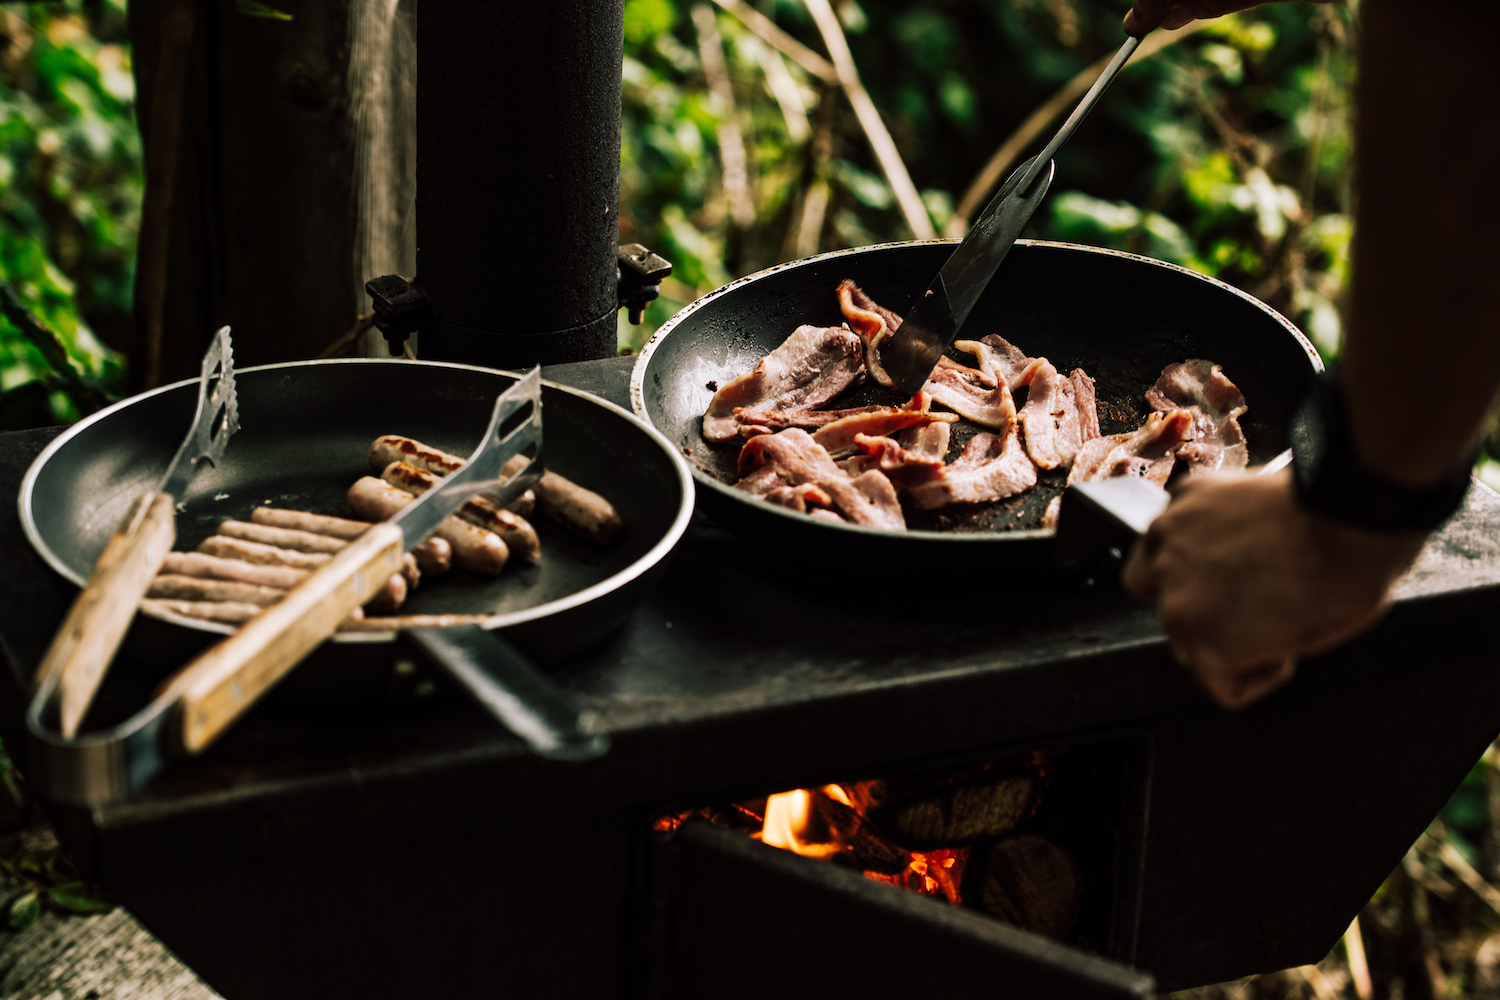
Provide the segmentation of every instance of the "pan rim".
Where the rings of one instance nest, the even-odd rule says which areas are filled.
[[[661,562],[678,544],[690,523],[695,505],[695,485],[689,465],[656,428],[618,405],[593,394],[543,378],[542,385],[602,407],[646,431],[648,439],[666,455],[675,473],[683,499],[668,530],[649,550],[619,572],[570,595],[529,608],[492,616],[482,623],[484,629],[502,629],[533,621],[586,604],[631,583]],[[73,570],[48,546],[34,520],[32,501],[36,482],[52,456],[85,430],[123,408],[200,381],[196,376],[128,397],[72,425],[44,448],[23,475],[16,503],[25,536],[32,547],[52,569],[75,586],[81,588],[87,579]],[[342,365],[416,365],[514,377],[520,376],[514,371],[450,362],[371,358],[344,358],[273,363],[235,370],[237,375],[276,370]],[[200,631],[229,636],[236,630],[234,626],[167,613],[137,611],[151,618]],[[347,644],[386,643],[395,640],[395,631],[336,633],[330,641]]]
[[[919,245],[942,244],[959,245],[961,237],[929,240],[895,241],[860,247],[845,248],[791,261],[785,261],[737,279],[697,299],[669,318],[642,347],[631,373],[630,397],[635,416],[658,433],[645,405],[645,383],[651,359],[663,340],[694,312],[743,285],[787,269],[872,251]],[[840,524],[819,520],[773,504],[761,503],[765,513],[802,525],[811,524],[820,529],[845,532],[898,544],[902,538],[925,544],[1002,544],[1028,540],[1049,540],[1055,536],[1055,529],[1041,528],[999,532],[943,532],[918,529],[896,532],[849,523]],[[1016,245],[1051,248],[1117,257],[1181,273],[1226,291],[1256,307],[1288,331],[1306,353],[1316,372],[1324,371],[1324,362],[1313,343],[1294,323],[1260,299],[1217,278],[1165,261],[1124,251],[1060,241],[1016,239]],[[749,498],[692,464],[688,467],[695,482],[734,502],[748,502]]]

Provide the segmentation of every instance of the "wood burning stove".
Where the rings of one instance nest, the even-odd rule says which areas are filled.
[[[772,983],[795,995],[837,982],[844,991],[937,993],[926,964],[952,968],[944,996],[993,995],[1004,976],[1017,996],[1140,995],[1150,974],[1163,991],[1319,960],[1500,729],[1500,675],[1486,629],[1500,607],[1500,497],[1477,485],[1463,510],[1430,544],[1384,623],[1349,646],[1307,663],[1289,687],[1241,714],[1214,709],[1171,661],[1152,611],[1109,589],[1038,591],[1006,598],[986,620],[942,607],[897,627],[881,609],[820,595],[759,572],[752,547],[706,522],[693,526],[658,592],[611,638],[547,669],[611,731],[611,753],[584,766],[541,761],[417,667],[414,650],[298,673],[201,760],[166,774],[131,800],[93,811],[50,810],[70,854],[207,981],[229,997],[508,995],[562,997],[730,997]],[[1113,828],[1107,933],[1069,944],[1028,936],[980,912],[883,886],[854,871],[756,843],[737,831],[690,823],[668,835],[651,829],[660,815],[830,783],[939,771],[1077,747],[1114,761],[1118,800],[1084,797]],[[35,557],[13,522],[1,525],[0,631],[6,650],[0,733],[25,768],[19,713],[26,678],[72,595]],[[621,399],[628,360],[555,367],[548,376]],[[0,490],[11,489],[50,432],[0,436]],[[755,629],[730,628],[730,601],[752,610]],[[1338,852],[1309,852],[1307,841],[1338,842]]]

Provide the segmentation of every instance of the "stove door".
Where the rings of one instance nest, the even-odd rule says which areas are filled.
[[[941,996],[948,1000],[1002,996],[1016,1000],[1082,1000],[1151,997],[1153,977],[1077,949],[1036,936],[981,914],[869,880],[850,870],[769,847],[731,830],[692,820],[661,844],[657,869],[657,925],[651,996],[676,1000],[764,1000],[779,996]]]

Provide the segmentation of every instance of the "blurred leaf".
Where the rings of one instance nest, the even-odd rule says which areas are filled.
[[[113,908],[113,904],[106,899],[98,889],[80,881],[73,881],[58,885],[46,890],[46,895],[50,902],[61,908],[74,913],[93,913],[106,911]]]
[[[9,920],[18,931],[25,931],[35,924],[40,915],[41,906],[38,892],[34,890],[15,900],[11,905],[9,911]]]
[[[671,0],[627,0],[624,9],[624,36],[628,45],[637,46],[645,44],[656,37],[671,31],[677,23],[678,14]]]
[[[245,16],[256,18],[283,21],[293,21],[293,15],[254,0],[236,0],[235,8],[238,13]]]

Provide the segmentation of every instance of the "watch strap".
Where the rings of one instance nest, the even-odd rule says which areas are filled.
[[[1304,506],[1347,523],[1381,530],[1432,530],[1456,513],[1469,489],[1475,455],[1471,455],[1454,467],[1440,484],[1426,489],[1412,489],[1365,469],[1355,454],[1341,385],[1334,375],[1325,371],[1315,379],[1294,420],[1293,435],[1294,477],[1297,498]]]

